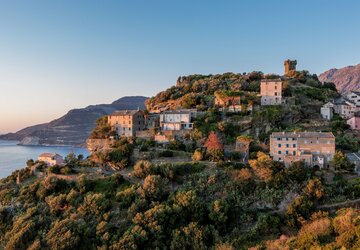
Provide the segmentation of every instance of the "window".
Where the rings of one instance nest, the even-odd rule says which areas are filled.
[[[289,144],[286,144],[287,149],[289,146]]]
[[[280,139],[282,138],[277,138],[278,141],[282,140]]]
[[[278,147],[281,147],[281,144],[278,144]]]
[[[287,142],[289,138],[286,138],[286,140]]]
[[[286,151],[286,155],[290,154],[288,153],[290,152]]]
[[[293,156],[297,155],[296,154],[296,151],[293,151]]]
[[[293,144],[294,149],[296,146],[296,144]]]
[[[278,154],[281,154],[281,151],[278,151]]]

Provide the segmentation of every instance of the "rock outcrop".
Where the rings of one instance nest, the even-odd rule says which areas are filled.
[[[30,146],[34,146],[39,145],[40,138],[38,137],[31,136],[27,136],[21,140],[19,144],[21,145]]]

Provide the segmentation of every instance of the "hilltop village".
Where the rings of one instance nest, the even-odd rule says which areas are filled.
[[[238,249],[360,249],[360,212],[357,208],[360,204],[360,131],[360,95],[355,91],[341,97],[333,83],[319,81],[317,76],[305,70],[297,70],[297,60],[285,60],[284,75],[266,74],[259,72],[180,76],[175,85],[147,100],[145,110],[118,110],[99,119],[86,145],[91,153],[89,157],[71,154],[64,157],[57,154],[42,153],[37,160],[29,159],[25,168],[0,181],[0,249],[197,249],[233,250]]]
[[[287,166],[298,161],[303,161],[306,167],[329,168],[336,151],[335,137],[329,123],[334,117],[339,120],[343,119],[343,125],[348,124],[352,130],[360,130],[360,93],[352,92],[345,98],[335,94],[325,97],[329,100],[314,112],[311,122],[320,124],[303,128],[276,128],[268,126],[263,128],[254,124],[254,115],[264,112],[287,112],[291,116],[291,107],[295,109],[302,105],[306,105],[306,100],[302,100],[296,93],[289,93],[294,89],[308,88],[312,85],[306,86],[307,82],[314,84],[315,80],[311,79],[305,83],[293,83],[299,73],[296,70],[297,61],[286,60],[284,64],[285,72],[284,76],[269,75],[265,76],[255,72],[253,77],[259,77],[259,91],[254,90],[230,89],[219,89],[214,92],[210,99],[198,105],[194,104],[174,106],[175,100],[170,100],[166,103],[152,105],[154,98],[147,101],[148,110],[122,110],[114,112],[106,118],[110,133],[103,135],[99,139],[94,136],[88,141],[88,148],[93,152],[93,144],[103,145],[105,140],[118,140],[122,138],[136,138],[140,140],[152,141],[162,147],[174,143],[186,145],[190,143],[199,151],[206,151],[203,138],[196,138],[199,120],[212,112],[218,115],[223,125],[232,126],[237,129],[233,133],[235,138],[224,140],[220,138],[223,144],[222,160],[237,156],[241,163],[247,163],[251,143],[261,145],[266,152],[276,161],[282,162]],[[354,171],[359,172],[360,154],[346,150],[347,157],[354,165]],[[184,79],[179,79],[177,85],[182,88],[191,87],[191,81],[187,87]],[[328,89],[336,91],[333,85],[326,83]],[[192,98],[196,99],[205,97],[200,95]],[[261,140],[259,136],[265,136],[269,137]],[[244,136],[252,139],[244,141]]]

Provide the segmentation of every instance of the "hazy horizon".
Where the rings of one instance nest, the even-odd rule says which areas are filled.
[[[331,68],[339,68],[360,63],[359,55],[353,51],[360,51],[360,35],[355,29],[360,23],[360,16],[356,13],[360,6],[359,1],[331,2],[325,0],[311,1],[277,1],[273,3],[261,1],[171,1],[134,1],[130,2],[110,1],[105,2],[93,1],[6,1],[0,1],[0,106],[0,134],[17,131],[25,127],[50,121],[63,115],[73,108],[81,108],[92,104],[109,103],[123,96],[151,96],[173,85],[178,76],[196,73],[203,74],[214,74],[228,72],[242,73],[257,70],[267,73],[283,74],[283,61],[288,58],[298,60],[298,68],[318,74]]]

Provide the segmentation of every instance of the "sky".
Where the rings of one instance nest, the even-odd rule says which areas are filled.
[[[150,0],[113,1],[71,0],[54,1],[42,0],[0,0],[0,133],[14,132],[24,127],[50,121],[61,116],[71,109],[84,107],[91,104],[109,103],[123,96],[134,95],[152,96],[174,84],[179,75],[202,74],[213,74],[227,72],[243,73],[257,70],[267,73],[283,74],[283,61],[288,58],[298,60],[298,69],[305,69],[318,74],[326,70],[360,63],[360,1],[354,0],[335,1],[323,0],[303,0],[299,1],[277,0],[245,0],[241,1],[221,0],[174,0],[170,1]]]

